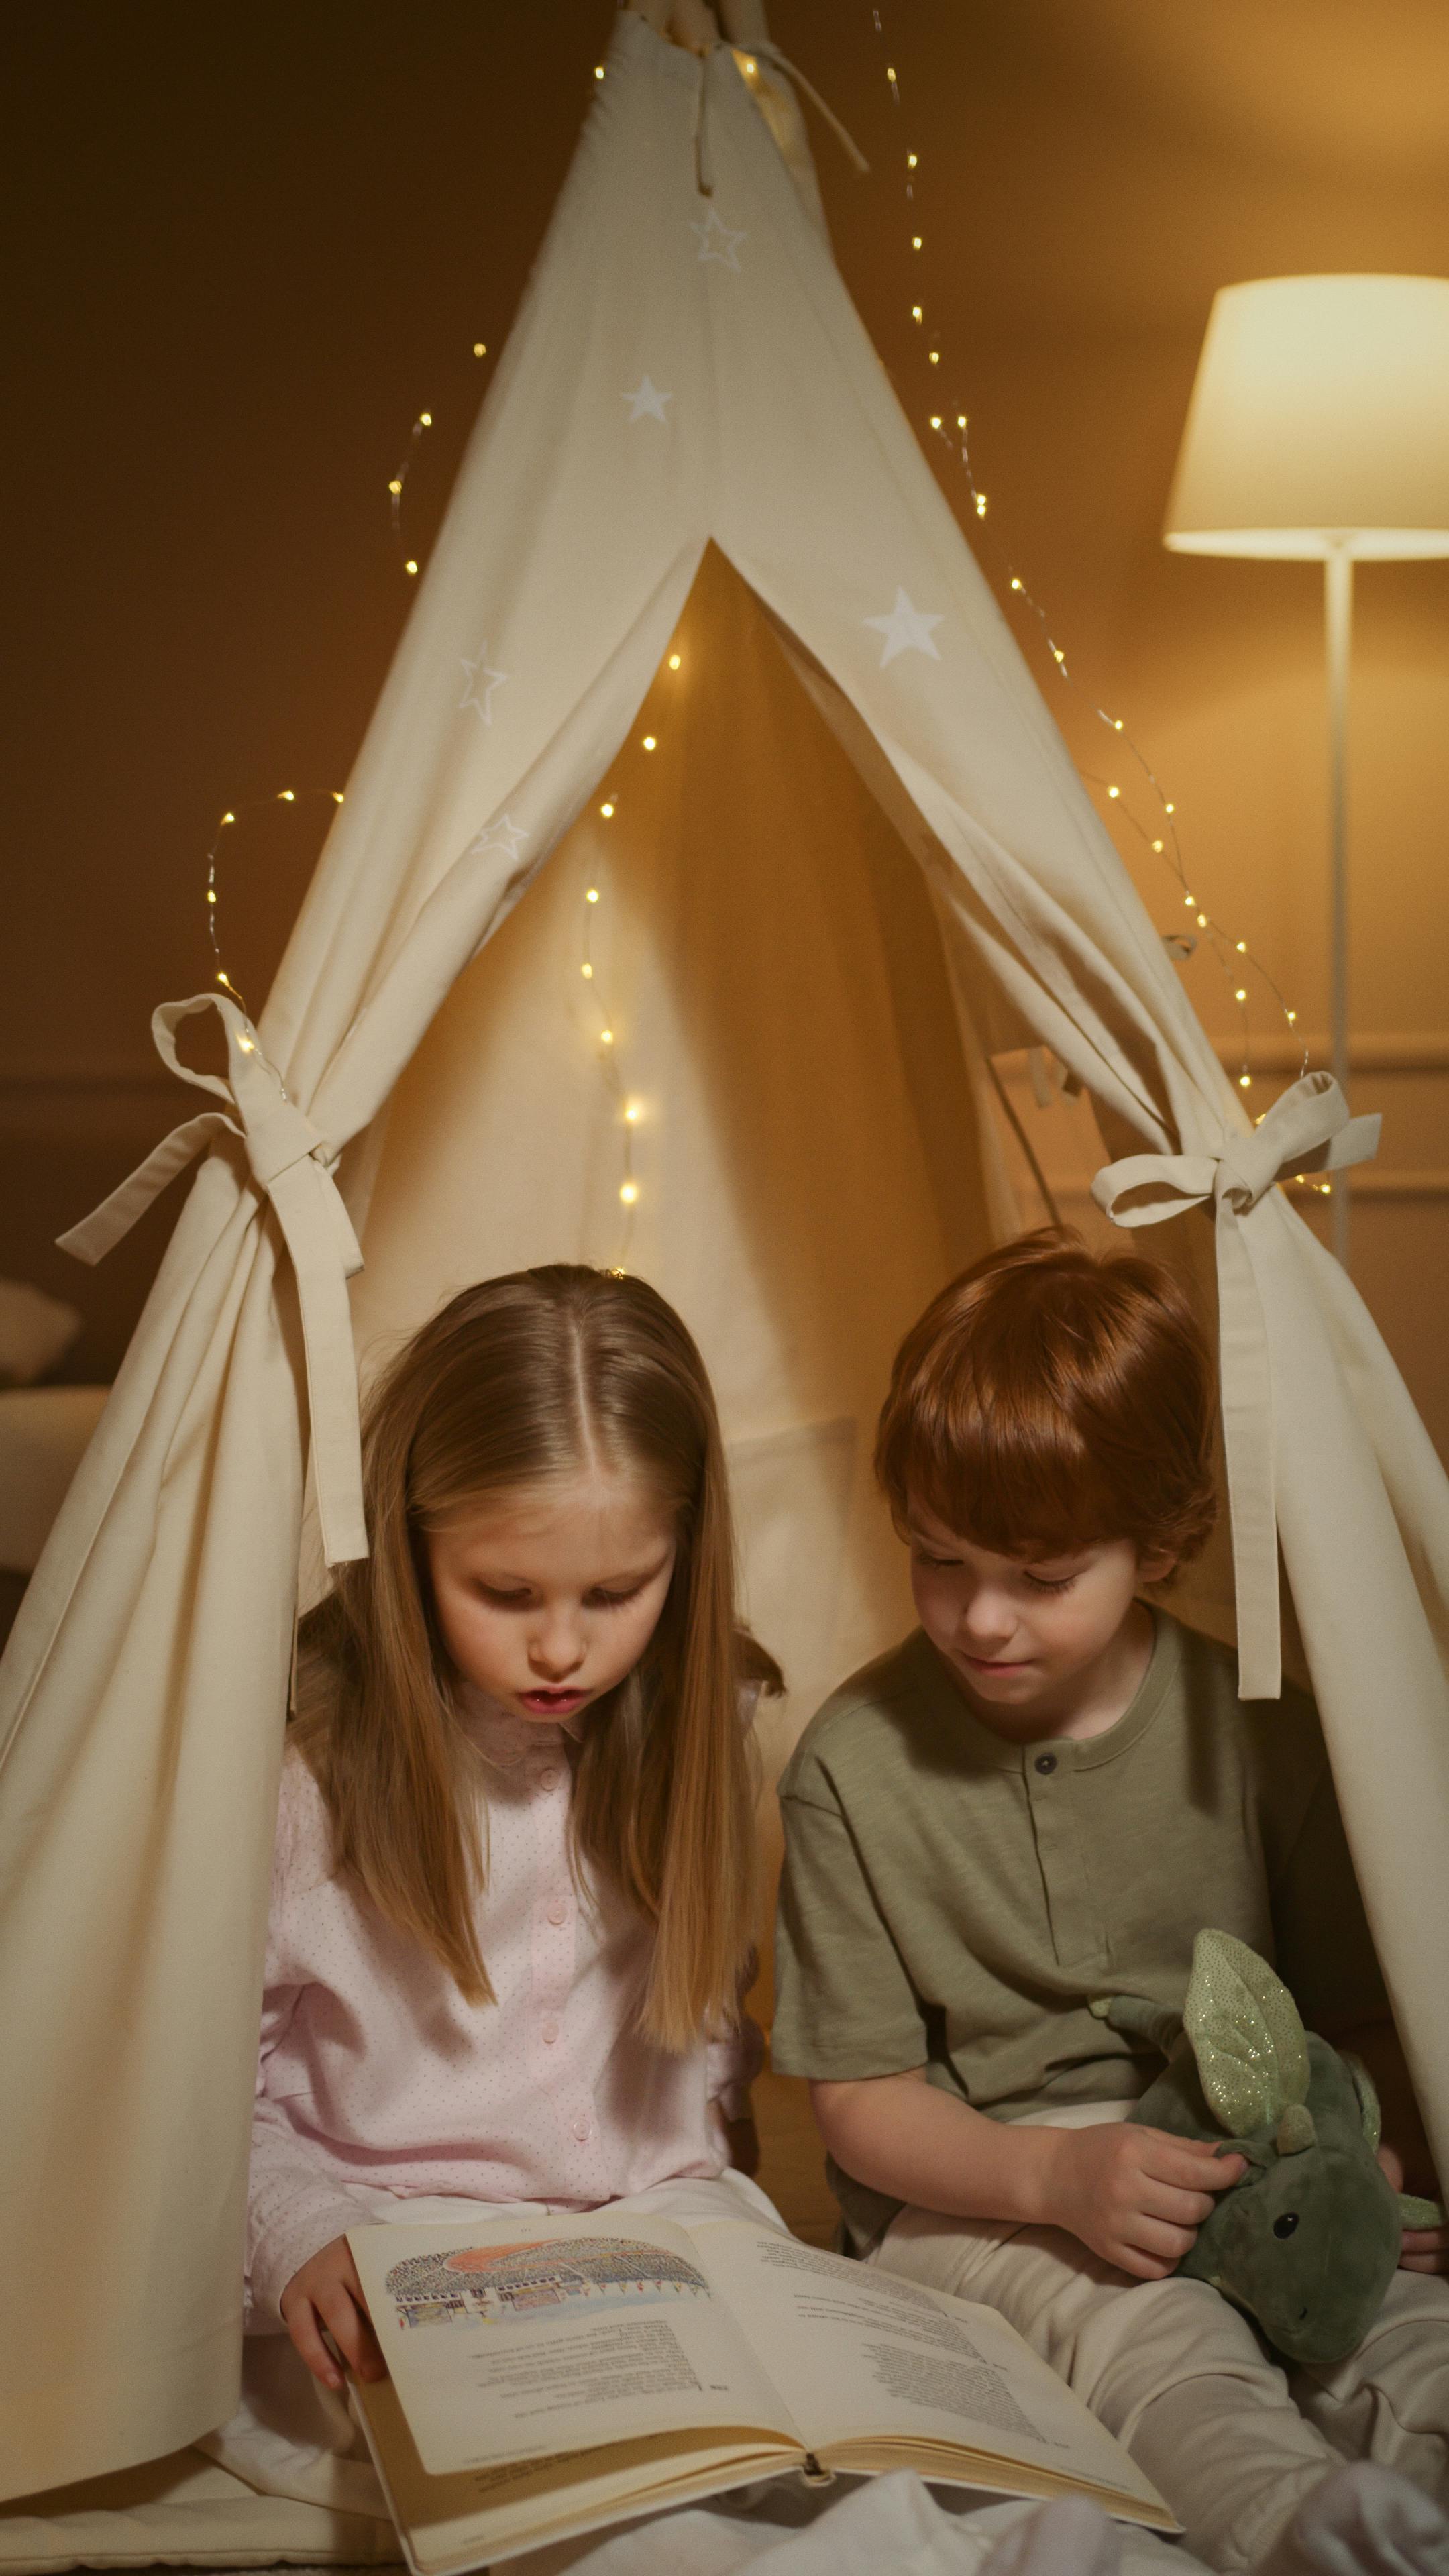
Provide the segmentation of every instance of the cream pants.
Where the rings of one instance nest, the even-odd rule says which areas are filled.
[[[1188,2549],[1224,2576],[1255,2566],[1312,2487],[1345,2460],[1370,2459],[1407,2476],[1449,2510],[1449,2280],[1397,2272],[1379,2317],[1357,2351],[1344,2364],[1285,2372],[1271,2362],[1246,2318],[1205,2283],[1174,2277],[1159,2283],[1136,2282],[1062,2231],[955,2220],[912,2207],[900,2213],[869,2260],[893,2273],[992,2307],[1058,2372],[1132,2455],[1183,2522]]]

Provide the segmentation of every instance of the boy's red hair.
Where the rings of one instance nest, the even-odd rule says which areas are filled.
[[[1214,1376],[1206,1345],[1184,1292],[1168,1270],[1140,1257],[1099,1258],[1066,1229],[1042,1229],[994,1251],[947,1285],[908,1333],[897,1355],[876,1441],[876,1470],[899,1528],[917,1505],[959,1537],[1001,1554],[1051,1556],[1107,1540],[1130,1539],[1143,1557],[1166,1550],[1182,1565],[1200,1553],[1217,1511],[1213,1476]]]

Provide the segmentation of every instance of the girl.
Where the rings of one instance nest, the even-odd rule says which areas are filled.
[[[383,2375],[344,2231],[369,2219],[458,2215],[460,2201],[583,2209],[618,2201],[694,2215],[743,2193],[754,2215],[776,2215],[738,2169],[754,2165],[746,2093],[760,2045],[738,2002],[751,1970],[754,1835],[746,1721],[760,1689],[781,1687],[775,1664],[735,1623],[731,1531],[719,1423],[701,1358],[676,1314],[643,1281],[556,1264],[468,1288],[407,1344],[374,1394],[363,1440],[372,1555],[340,1570],[333,1592],[302,1624],[297,1719],[282,1774],[249,2194],[248,2333],[290,2340],[325,2390],[343,2386],[334,2348],[365,2379]],[[281,2431],[276,2344],[247,2381],[272,2390],[262,2415]]]

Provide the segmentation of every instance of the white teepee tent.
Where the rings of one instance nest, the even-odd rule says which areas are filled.
[[[1449,1588],[1449,1508],[1431,1448],[1357,1296],[1272,1185],[1275,1176],[1366,1150],[1331,1084],[1302,1085],[1255,1131],[1223,1076],[923,460],[844,291],[810,207],[730,50],[687,54],[628,11],[413,614],[268,1006],[255,1029],[221,996],[228,1065],[209,1108],[77,1235],[94,1257],[167,1173],[208,1149],[100,1429],[32,1584],[4,1666],[5,2293],[4,2492],[29,2491],[166,2452],[226,2418],[235,2401],[248,2117],[267,1881],[308,1459],[326,1554],[360,1552],[350,1272],[361,1358],[467,1278],[542,1257],[618,1258],[619,1123],[581,1007],[607,988],[619,1057],[643,1107],[632,1262],[682,1306],[711,1360],[736,1454],[754,1615],[806,1694],[899,1629],[899,1578],[867,1491],[868,1428],[894,1337],[951,1266],[1015,1223],[981,1104],[985,1057],[1039,1039],[1085,1084],[1113,1146],[1138,1154],[1099,1188],[1125,1223],[1203,1202],[1215,1219],[1240,1640],[1250,1689],[1277,1689],[1276,1524],[1366,1896],[1442,2161],[1449,2168],[1449,2069],[1431,2058],[1449,1967],[1440,1821],[1449,1809],[1449,1713],[1436,1641]],[[681,671],[658,680],[658,751],[643,753],[635,720],[678,633]],[[580,978],[579,923],[593,882],[597,977]]]

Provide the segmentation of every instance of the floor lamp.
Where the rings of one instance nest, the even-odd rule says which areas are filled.
[[[1164,527],[1164,544],[1179,552],[1274,559],[1321,559],[1324,565],[1331,831],[1331,1068],[1347,1096],[1349,1076],[1346,739],[1354,561],[1449,556],[1449,280],[1395,275],[1313,275],[1253,281],[1219,290],[1209,318]],[[1332,1244],[1345,1267],[1349,1251],[1349,1202],[1346,1178],[1333,1192]]]

